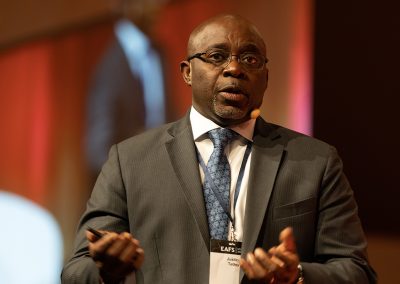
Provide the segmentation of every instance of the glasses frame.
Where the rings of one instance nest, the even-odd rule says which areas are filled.
[[[232,54],[230,53],[229,57],[228,57],[226,62],[220,65],[218,65],[214,63],[209,61],[201,56],[207,54],[207,52],[199,52],[187,57],[187,61],[191,62],[190,61],[195,58],[199,59],[204,62],[223,69],[227,67],[231,62],[233,57],[236,57],[239,64],[248,70],[260,70],[270,61],[266,57],[260,54],[257,55],[262,56],[264,60],[263,64],[256,68],[249,68],[249,66],[241,63],[241,55],[247,53],[243,53],[238,55]]]

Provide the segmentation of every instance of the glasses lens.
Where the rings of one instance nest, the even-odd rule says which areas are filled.
[[[202,60],[215,66],[224,68],[228,66],[232,59],[230,52],[222,49],[211,49],[202,54],[203,56],[199,54],[198,58],[202,59]],[[252,70],[259,69],[263,67],[266,61],[266,60],[262,55],[255,53],[243,53],[238,56],[234,55],[238,60],[241,65],[247,69]]]
[[[253,53],[244,53],[240,55],[240,61],[242,65],[249,69],[258,69],[262,67],[264,65],[265,61],[264,57],[259,54]]]
[[[215,49],[210,49],[212,50],[208,50],[205,54],[206,60],[210,63],[216,66],[221,66],[229,62],[229,58],[230,56],[229,52],[223,50]]]

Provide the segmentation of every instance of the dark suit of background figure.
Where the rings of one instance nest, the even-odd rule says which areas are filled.
[[[87,109],[88,113],[86,144],[87,157],[89,166],[92,171],[93,176],[97,176],[107,156],[110,146],[142,131],[145,129],[145,111],[142,86],[140,80],[131,71],[125,55],[119,42],[114,38],[95,71],[91,88],[89,94]]]
[[[88,255],[85,233],[86,225],[118,232],[129,231],[140,241],[145,253],[145,260],[141,269],[136,272],[137,283],[208,283],[209,271],[209,233],[201,181],[189,116],[181,120],[132,138],[112,147],[109,158],[98,179],[84,215],[81,221],[74,256],[66,266],[62,275],[64,283],[99,283],[98,272],[94,262]],[[317,140],[266,122],[258,117],[255,128],[244,224],[243,255],[259,246],[267,249],[279,243],[278,237],[281,230],[288,226],[293,227],[298,252],[305,274],[307,284],[338,283],[373,283],[375,275],[366,260],[366,243],[357,214],[357,208],[350,185],[343,173],[341,161],[333,147]],[[241,271],[242,283],[249,283]]]
[[[101,167],[106,160],[109,149],[114,144],[141,132],[147,128],[158,126],[165,123],[165,100],[163,73],[159,54],[151,43],[150,39],[131,22],[127,20],[119,20],[115,25],[115,37],[100,62],[95,72],[89,95],[87,109],[88,114],[86,144],[86,151],[89,168],[94,181],[100,171]]]

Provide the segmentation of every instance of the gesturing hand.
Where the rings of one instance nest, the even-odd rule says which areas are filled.
[[[100,271],[100,275],[105,283],[112,283],[117,282],[125,278],[132,271],[140,268],[144,260],[144,250],[139,246],[139,241],[130,234],[126,232],[118,234],[114,232],[109,232],[101,231],[104,235],[100,238],[96,236],[91,232],[87,230],[86,235],[89,242],[89,252]]]
[[[296,247],[294,239],[293,230],[288,227],[283,230],[280,234],[280,243],[278,246],[270,248],[268,252],[264,251],[262,248],[258,248],[252,253],[248,253],[245,259],[240,259],[240,265],[249,279],[258,280],[263,283],[294,283],[298,276],[298,270],[299,258],[296,251]]]

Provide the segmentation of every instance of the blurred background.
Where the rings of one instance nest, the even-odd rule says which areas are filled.
[[[164,122],[175,120],[185,114],[191,102],[190,89],[184,84],[179,71],[179,62],[186,57],[186,43],[191,30],[204,19],[223,12],[233,12],[246,17],[258,26],[267,43],[270,74],[270,80],[262,110],[263,117],[270,121],[316,137],[336,146],[344,161],[345,171],[353,187],[359,206],[359,212],[369,243],[370,260],[378,274],[380,283],[400,283],[400,276],[396,269],[400,252],[400,232],[398,207],[400,191],[397,184],[400,158],[399,125],[400,86],[399,82],[400,19],[398,2],[365,0],[341,1],[287,0],[220,1],[202,0],[80,0],[38,1],[20,0],[0,2],[0,190],[34,204],[54,220],[61,237],[59,248],[63,256],[56,273],[71,253],[76,226],[92,188],[94,180],[111,144]],[[0,215],[0,225],[14,218],[14,213]],[[19,235],[18,229],[7,229],[2,226],[3,233]],[[15,219],[21,230],[28,228],[26,222]]]

